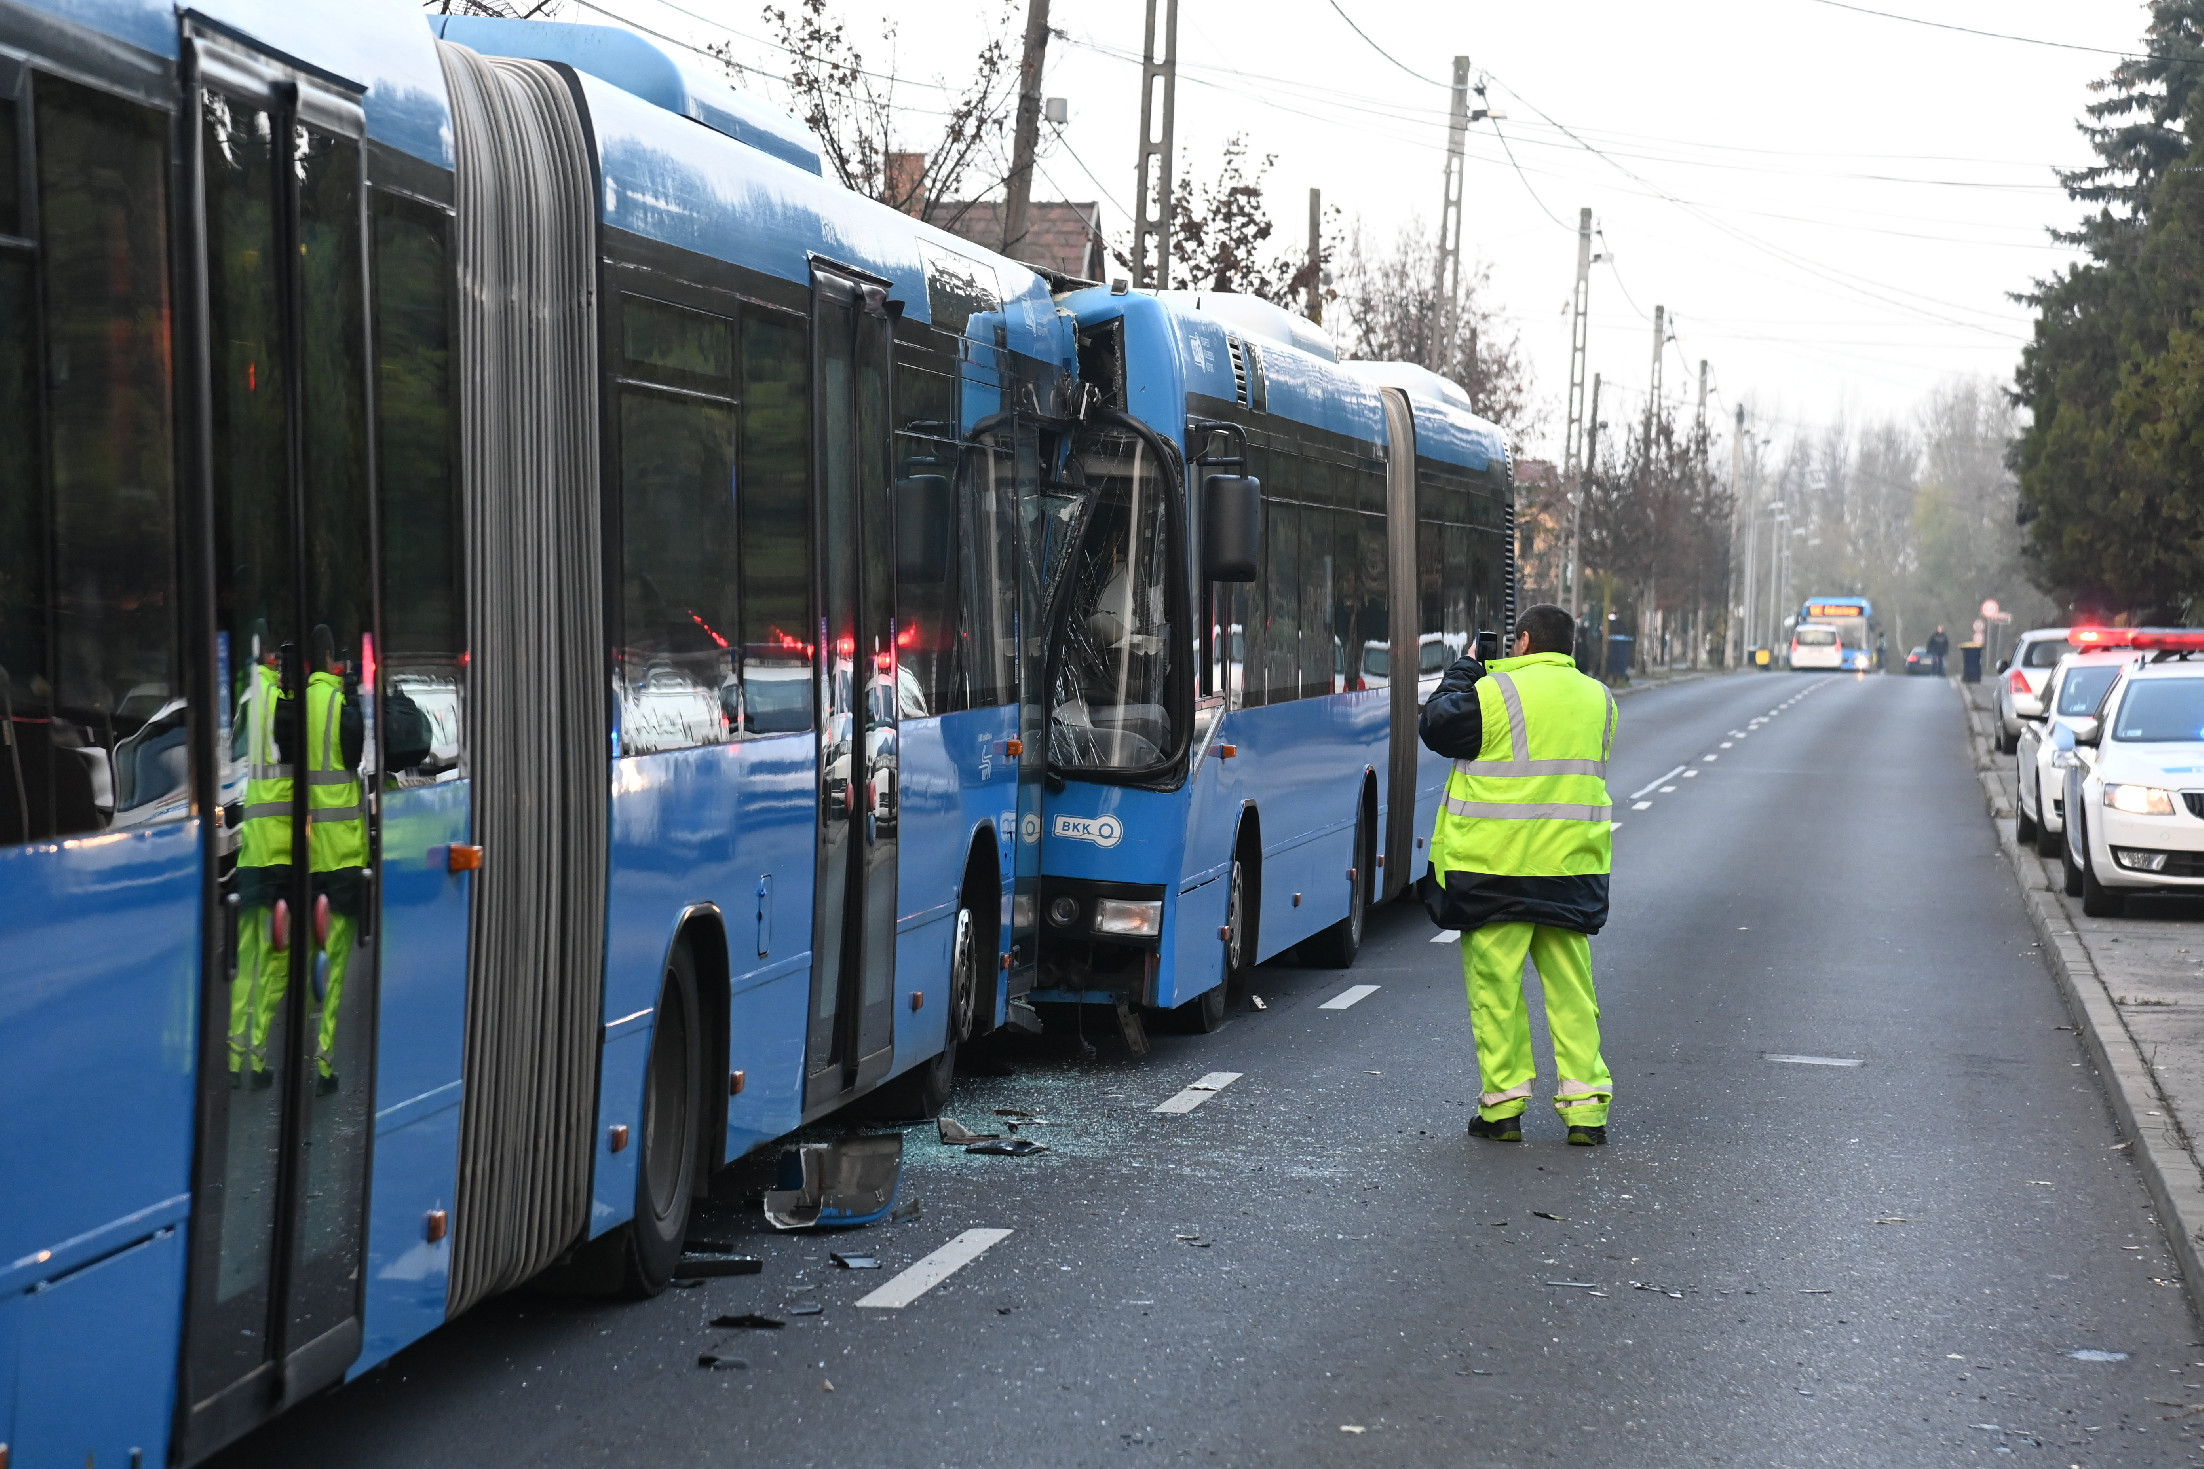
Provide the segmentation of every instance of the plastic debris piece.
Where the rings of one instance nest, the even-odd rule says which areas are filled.
[[[1544,1283],[1551,1287],[1573,1288],[1591,1290],[1596,1289],[1597,1282],[1582,1282],[1563,1280],[1548,1280]]]
[[[1034,1113],[1023,1109],[1011,1107],[998,1107],[993,1109],[994,1115],[1011,1118],[1039,1120]]]
[[[1049,1151],[1048,1146],[1033,1139],[1019,1137],[979,1141],[965,1148],[966,1153],[1022,1157]]]
[[[1204,1239],[1198,1234],[1179,1233],[1175,1237],[1178,1241],[1195,1247],[1208,1248],[1213,1242]]]
[[[822,1390],[826,1392],[833,1392],[836,1390],[830,1379],[822,1379]]]
[[[1340,1425],[1340,1431],[1344,1433],[1359,1435],[1366,1433],[1366,1427],[1359,1425]]]
[[[775,1330],[782,1329],[786,1323],[778,1319],[755,1313],[725,1314],[716,1317],[708,1324],[715,1329],[756,1329]]]
[[[2110,1150],[2123,1150],[2132,1147],[2134,1140],[2130,1139],[2110,1146]]]
[[[823,1307],[815,1302],[807,1302],[788,1306],[783,1308],[792,1316],[822,1315]]]
[[[1871,1221],[1877,1225],[1897,1225],[1916,1221],[1907,1216],[1884,1216]]]
[[[1000,1133],[975,1133],[954,1120],[945,1116],[938,1119],[937,1126],[940,1141],[945,1145],[958,1146],[1001,1137]]]
[[[922,1204],[920,1199],[915,1196],[899,1204],[891,1212],[889,1221],[894,1222],[921,1218]]]
[[[1798,1293],[1807,1294],[1828,1294],[1833,1293],[1833,1288],[1801,1288]]]
[[[713,1252],[684,1253],[673,1271],[677,1280],[698,1281],[709,1278],[758,1274],[762,1272],[763,1262],[760,1257]]]
[[[748,1365],[747,1361],[718,1351],[707,1351],[699,1354],[696,1362],[699,1367],[712,1370],[736,1370],[747,1369]]]
[[[785,1148],[781,1154],[777,1188],[763,1195],[764,1217],[778,1230],[867,1226],[887,1217],[894,1206],[901,1179],[902,1137],[901,1132],[863,1135]]]
[[[879,1260],[874,1256],[861,1254],[834,1252],[829,1257],[833,1264],[841,1268],[869,1270],[881,1268]]]
[[[1257,994],[1250,994],[1248,998],[1251,1008],[1258,1011],[1266,1011],[1268,1007],[1264,998]]]
[[[1556,1222],[1570,1222],[1563,1217],[1544,1211],[1532,1210],[1532,1216]]]

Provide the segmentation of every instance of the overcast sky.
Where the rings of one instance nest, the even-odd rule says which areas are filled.
[[[1453,4],[1328,0],[1181,0],[1176,136],[1181,169],[1207,177],[1231,133],[1278,157],[1269,182],[1281,237],[1303,238],[1310,186],[1380,241],[1411,225],[1435,232],[1442,181],[1450,58],[1466,53],[1504,121],[1470,130],[1463,255],[1490,265],[1492,300],[1521,333],[1550,422],[1531,452],[1552,454],[1565,390],[1577,209],[1590,205],[1613,263],[1593,268],[1590,366],[1611,385],[1601,416],[1612,424],[1640,413],[1651,370],[1653,307],[1667,306],[1675,339],[1665,358],[1665,395],[1689,412],[1700,358],[1710,361],[1715,416],[1746,402],[1764,428],[1906,412],[1944,376],[1978,372],[2009,382],[2029,316],[2006,296],[2073,258],[2044,232],[2078,217],[2052,172],[2089,161],[2074,121],[2115,56],[1943,31],[1811,0]],[[1070,123],[1046,150],[1036,196],[1103,200],[1106,228],[1121,233],[1133,198],[1143,5],[1136,0],[1082,6],[1055,0],[1045,92],[1069,99]],[[870,66],[903,76],[909,146],[925,147],[944,93],[1003,12],[982,0],[836,0]],[[2136,49],[2146,10],[2120,0],[1869,0],[1868,9],[2090,48]],[[763,70],[781,70],[751,0],[678,0],[684,10],[720,22]],[[682,38],[713,39],[715,30],[657,0],[604,0],[624,15]],[[1010,13],[1013,52],[1025,9]]]

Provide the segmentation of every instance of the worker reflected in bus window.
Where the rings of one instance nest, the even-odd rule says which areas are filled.
[[[293,781],[297,732],[295,701],[286,686],[285,666],[297,653],[293,645],[271,646],[267,623],[258,621],[249,636],[249,663],[239,692],[235,742],[245,773],[236,858],[237,962],[231,980],[228,1056],[233,1085],[248,1083],[255,1090],[271,1087],[274,1076],[269,1064],[268,1034],[285,992],[289,964]]]
[[[313,942],[311,982],[319,1017],[316,1039],[316,1092],[324,1096],[339,1089],[334,1050],[343,989],[363,913],[369,847],[361,770],[366,736],[356,668],[341,657],[330,626],[318,623],[313,632],[314,666],[305,690],[305,729]]]

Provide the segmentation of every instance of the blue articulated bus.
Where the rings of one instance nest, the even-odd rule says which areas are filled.
[[[1840,667],[1848,671],[1872,670],[1874,663],[1875,628],[1871,603],[1864,596],[1811,597],[1802,604],[1798,621],[1824,624],[1837,628],[1841,653]]]
[[[1043,779],[1039,569],[1060,550],[1075,498],[1053,481],[1074,408],[1074,329],[1035,274],[829,184],[806,132],[623,31],[426,16],[393,0],[276,4],[263,0],[0,0],[0,1119],[0,1461],[11,1469],[189,1463],[547,1266],[639,1294],[667,1279],[694,1195],[716,1166],[857,1098],[938,1110],[958,1041],[1011,1018],[1034,981]]]
[[[1410,365],[1340,363],[1320,329],[1254,299],[1189,291],[1142,296],[1094,289],[1061,298],[1077,322],[1082,385],[1093,401],[1062,472],[1080,522],[1063,569],[1053,575],[1055,640],[1047,673],[1049,791],[1040,888],[1042,973],[1032,1001],[1113,1004],[1137,1046],[1140,1010],[1178,1010],[1202,1029],[1222,1023],[1227,994],[1256,963],[1291,948],[1342,968],[1355,960],[1367,905],[1396,895],[1414,876],[1443,791],[1448,765],[1422,748],[1414,727],[1421,700],[1480,628],[1506,628],[1515,612],[1512,467],[1501,431],[1474,416],[1457,387]],[[1201,538],[1228,534],[1255,542],[1225,580]],[[1261,486],[1255,525],[1236,531],[1225,503],[1250,477]]]

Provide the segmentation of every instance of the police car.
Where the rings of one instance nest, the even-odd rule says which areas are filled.
[[[2139,657],[2128,645],[2129,629],[2077,628],[2060,640],[2067,653],[2051,670],[2041,697],[2042,716],[2023,719],[2015,753],[2017,836],[2022,843],[2034,842],[2041,856],[2051,859],[2059,854],[2063,831],[2065,769],[2078,759],[2073,751],[2060,751],[2052,734],[2062,724],[2077,730],[2094,729],[2098,708],[2121,668]]]
[[[2053,731],[2054,743],[2078,756],[2065,775],[2067,824],[2062,850],[2067,893],[2082,897],[2084,913],[2097,917],[2119,916],[2132,893],[2204,892],[2204,657],[2204,629],[2135,629],[2128,634],[2131,648],[2148,656],[2124,667],[2104,699],[2102,724],[2094,730],[2061,726]]]

